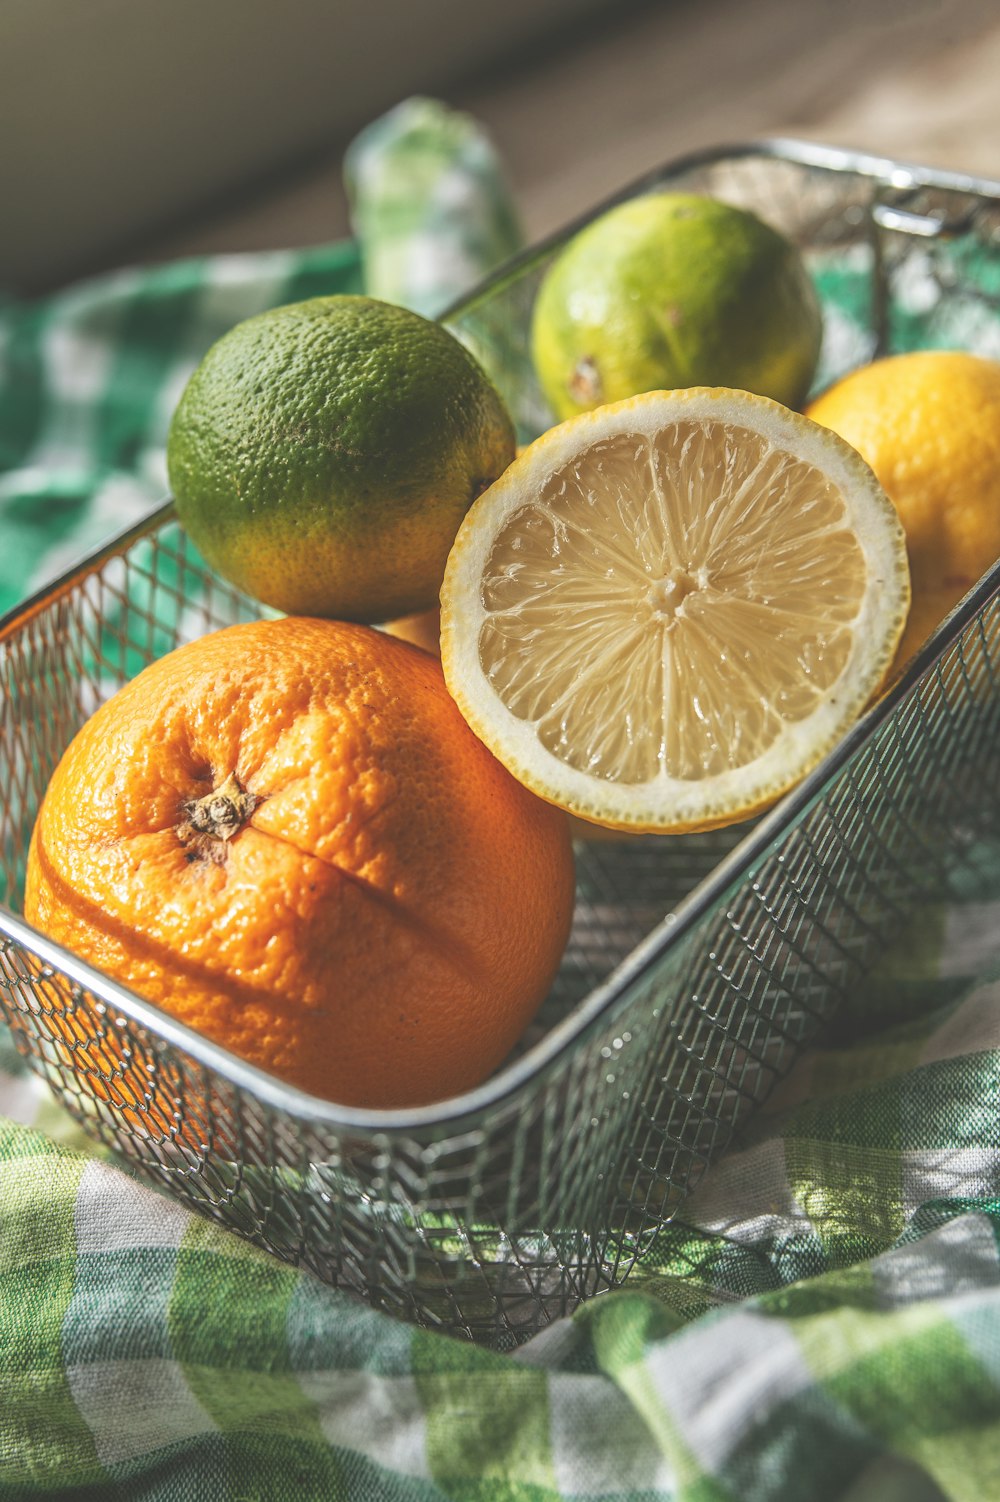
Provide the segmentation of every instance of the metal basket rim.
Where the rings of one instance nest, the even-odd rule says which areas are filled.
[[[965,193],[979,198],[1000,200],[1000,179],[994,179],[792,136],[765,136],[755,139],[696,148],[646,170],[543,237],[512,256],[437,315],[439,322],[448,323],[494,290],[616,204],[659,186],[663,179],[717,163],[758,156],[841,173],[850,172],[892,188],[935,188]]]
[[[710,873],[636,946],[611,974],[526,1052],[471,1091],[428,1106],[379,1110],[345,1107],[301,1091],[241,1059],[111,979],[42,934],[0,902],[0,932],[115,1011],[125,1014],[231,1083],[298,1120],[371,1137],[409,1136],[463,1124],[468,1127],[555,1068],[567,1051],[627,1001],[653,964],[724,900],[727,891],[799,823],[844,765],[875,737],[885,722],[931,673],[972,620],[1000,590],[1000,560],[980,580],[927,641],[885,695],[860,718],[804,780],[782,798]],[[665,176],[724,159],[761,155],[867,176],[897,187],[929,186],[952,189],[1000,201],[1000,182],[795,138],[770,137],[755,141],[705,148],[670,160],[633,181],[552,235],[513,257],[439,316],[444,323],[609,206],[660,181]],[[169,497],[143,519],[117,535],[0,617],[0,645],[11,638],[33,617],[144,536],[158,530],[176,514]]]

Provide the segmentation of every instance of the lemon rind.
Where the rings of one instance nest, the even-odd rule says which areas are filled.
[[[683,830],[712,827],[746,817],[772,803],[816,765],[857,718],[884,679],[905,626],[910,596],[904,532],[895,510],[869,466],[854,449],[834,433],[766,398],[722,388],[693,388],[634,397],[573,417],[549,430],[520,453],[505,472],[474,504],[459,530],[448,561],[441,593],[441,653],[446,682],[469,726],[515,776],[542,797],[592,822],[622,829]],[[702,418],[743,425],[823,471],[842,494],[871,579],[852,627],[854,643],[843,672],[823,702],[804,720],[789,723],[763,755],[743,766],[693,781],[674,778],[663,771],[643,783],[624,784],[594,777],[560,760],[539,741],[532,722],[515,718],[489,684],[478,655],[479,629],[486,616],[479,587],[495,535],[514,511],[529,502],[548,477],[590,444],[623,431],[651,436],[672,420]]]

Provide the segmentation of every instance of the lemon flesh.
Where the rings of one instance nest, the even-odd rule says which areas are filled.
[[[873,474],[848,445],[799,415],[743,391],[695,390],[647,394],[570,420],[537,440],[471,509],[451,551],[442,592],[442,658],[449,687],[472,727],[502,761],[535,791],[584,818],[616,827],[681,831],[731,822],[764,807],[802,776],[840,736],[879,686],[903,628],[910,596],[903,529]]]

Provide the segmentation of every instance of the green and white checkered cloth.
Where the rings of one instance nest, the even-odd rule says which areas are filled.
[[[920,914],[853,1011],[873,1018],[865,1037],[835,1036],[804,1057],[737,1146],[712,1169],[626,1288],[596,1299],[508,1357],[392,1322],[170,1202],[90,1152],[7,1049],[0,1071],[0,1502],[42,1497],[160,1502],[247,1502],[251,1499],[369,1502],[895,1502],[1000,1499],[1000,870],[948,906]],[[201,350],[236,320],[280,300],[362,287],[432,311],[458,290],[459,268],[478,273],[512,249],[517,227],[495,160],[476,125],[416,100],[364,134],[347,160],[360,244],[120,272],[35,305],[0,308],[0,601],[11,603],[159,501],[164,491],[163,444],[172,404]],[[890,1014],[914,1019],[877,1030],[874,1018]]]

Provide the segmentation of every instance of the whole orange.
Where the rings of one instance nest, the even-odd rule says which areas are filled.
[[[100,708],[75,737],[53,775],[37,819],[29,854],[24,913],[44,932],[234,1053],[314,1094],[348,1105],[388,1108],[428,1103],[473,1087],[501,1063],[549,989],[567,938],[575,890],[566,817],[523,788],[474,737],[448,694],[436,658],[370,628],[314,619],[287,618],[227,628],[182,647],[150,666]]]

